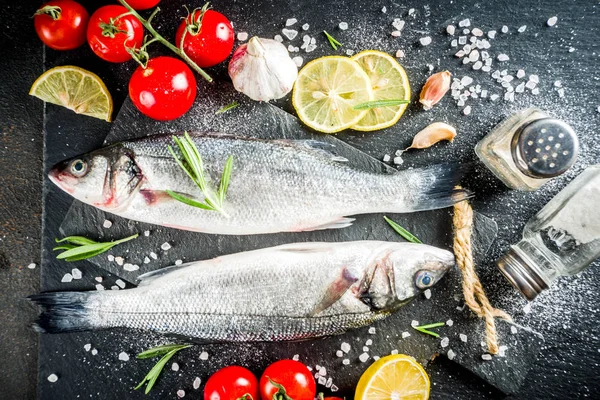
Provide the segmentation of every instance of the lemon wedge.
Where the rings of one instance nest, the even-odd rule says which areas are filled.
[[[326,56],[314,60],[305,65],[299,73],[292,93],[292,102],[299,118],[308,126],[318,131],[326,133],[335,133],[355,125],[366,115],[369,110],[356,110],[352,107],[362,103],[373,100],[373,93],[370,79],[357,62],[347,57],[337,56]]]
[[[405,100],[410,101],[410,88],[408,78],[404,69],[393,57],[383,52],[374,50],[368,50],[356,54],[351,58],[359,64],[369,77],[374,95],[374,101],[383,100]],[[400,118],[409,104],[401,104],[403,105],[388,106],[369,109],[366,114],[358,123],[350,128],[361,131],[373,131],[389,127],[395,124]]]
[[[425,400],[429,398],[430,386],[429,377],[420,364],[412,357],[406,355],[398,354],[384,357],[372,364],[364,373],[361,377],[356,388],[355,397],[356,400],[391,400],[395,399],[412,400]]]
[[[105,120],[110,122],[113,108],[112,98],[104,83],[96,74],[76,66],[60,66],[51,69],[43,73],[33,84],[30,90],[29,94],[38,98],[46,102],[56,104],[67,108],[77,113]]]

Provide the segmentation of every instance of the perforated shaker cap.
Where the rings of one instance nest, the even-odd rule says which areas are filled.
[[[551,178],[563,174],[573,165],[577,158],[579,150],[579,144],[577,136],[571,127],[563,121],[552,118],[542,118],[533,121],[520,128],[513,138],[512,147],[513,160],[521,172],[533,178]]]

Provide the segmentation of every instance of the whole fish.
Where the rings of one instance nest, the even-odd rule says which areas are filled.
[[[29,297],[44,308],[37,324],[38,331],[51,333],[122,327],[148,330],[181,335],[206,341],[276,341],[304,339],[343,333],[348,329],[364,326],[391,314],[423,290],[437,283],[454,263],[452,252],[421,244],[369,241],[334,243],[299,243],[240,253],[163,269],[141,276],[139,287],[118,291],[65,292],[45,293]]]
[[[143,139],[115,144],[59,164],[48,173],[51,181],[77,199],[108,212],[133,220],[187,230],[219,234],[256,234],[289,231],[293,232],[346,227],[352,224],[351,215],[384,212],[403,213],[447,207],[468,197],[468,192],[454,188],[464,173],[464,167],[449,164],[388,174],[381,174],[359,170],[345,164],[346,159],[334,155],[327,148],[327,144],[314,141],[266,140],[243,138],[221,134],[192,134],[192,138],[203,160],[207,180],[217,187],[227,158],[233,155],[233,168],[224,206],[224,213],[189,206],[174,199],[165,192],[169,190],[203,201],[203,194],[178,164],[167,148],[174,143],[171,136],[151,136]]]

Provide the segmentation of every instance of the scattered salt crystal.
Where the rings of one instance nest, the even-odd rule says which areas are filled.
[[[183,261],[180,259],[179,259],[175,261],[175,265],[178,266],[183,264]]]
[[[89,344],[85,344],[84,346],[84,350],[87,352],[89,352],[91,349],[91,344],[87,343]]]
[[[516,77],[519,79],[523,78],[525,75],[525,71],[523,69],[519,69],[516,74]]]
[[[520,83],[515,89],[515,92],[520,93],[524,92],[525,88],[525,82]]]
[[[66,283],[68,283],[72,281],[73,280],[73,276],[69,273],[67,273],[62,277],[61,282]]]
[[[340,30],[347,30],[348,28],[348,23],[346,22],[340,22],[338,26]]]
[[[139,269],[139,266],[134,264],[129,263],[125,263],[123,266],[123,269],[126,271],[130,272],[135,271]]]
[[[498,350],[499,350],[498,355],[501,357],[505,357],[506,353],[506,351],[508,348],[507,346],[503,345],[501,346],[500,346]]]
[[[337,386],[332,384],[331,386],[331,390],[332,392],[336,392],[340,389]]]
[[[396,165],[402,165],[403,163],[404,162],[402,157],[398,156],[396,157],[394,157],[393,163]]]
[[[157,254],[153,252],[151,252],[150,255],[151,258],[155,260],[158,258]]]
[[[373,344],[373,340],[372,339],[368,339],[365,343],[365,345],[369,346]]]
[[[426,289],[424,292],[424,295],[426,299],[430,299],[432,294],[430,289]]]
[[[490,31],[489,30],[487,34],[488,38],[493,39],[496,37],[497,32],[494,30]]]
[[[550,27],[554,26],[557,22],[558,20],[557,16],[553,16],[547,20],[547,25]]]
[[[469,27],[470,25],[470,21],[469,19],[466,19],[459,21],[458,26],[461,27]]]
[[[383,162],[389,162],[391,158],[389,154],[385,154],[387,155],[384,155],[383,160]]]
[[[455,26],[453,25],[448,25],[446,29],[446,32],[450,35],[454,35],[455,33]]]
[[[496,101],[499,97],[500,96],[496,94],[492,94],[490,97],[491,102],[492,101]],[[458,310],[458,307],[457,308]],[[462,312],[462,309],[461,310]]]
[[[365,352],[366,353],[362,353],[359,357],[359,360],[364,363],[365,362],[370,358],[369,354]]]
[[[487,65],[484,65],[481,69],[483,70],[481,71],[489,72],[491,71],[491,67]],[[488,61],[487,59],[486,61]]]
[[[476,50],[472,50],[469,55],[469,58],[471,62],[474,62],[478,60],[480,55],[479,51],[475,49]]]
[[[118,256],[114,258],[114,260],[119,266],[123,266],[124,262],[124,258],[120,256]]]
[[[515,96],[514,92],[506,92],[504,96],[504,100],[507,101],[513,102],[515,100]]]
[[[299,356],[300,355],[296,354],[291,358],[295,361],[298,361],[299,360]]]
[[[430,44],[431,44],[432,40],[431,37],[427,36],[427,37],[420,38],[419,41],[422,46],[426,46]]]
[[[73,279],[75,279],[77,280],[82,278],[82,272],[77,268],[73,268],[71,272]]]
[[[503,33],[507,33],[509,30],[508,26],[504,25],[503,27],[502,25],[501,32]]]
[[[122,361],[129,361],[130,357],[129,356],[126,352],[122,352],[118,354],[118,359]]]
[[[397,59],[398,58],[403,58],[405,54],[403,50],[397,50],[395,55]]]
[[[126,285],[124,281],[120,279],[117,279],[115,282],[116,285],[121,288],[125,288]]]
[[[473,35],[478,37],[483,36],[484,33],[481,29],[477,28],[473,28],[471,32]]]
[[[536,86],[537,84],[533,81],[529,80],[531,81],[528,81],[525,85],[525,87],[531,90],[533,90]]]
[[[467,341],[467,335],[462,333],[461,332],[459,336],[461,341],[466,343]]]
[[[143,231],[145,232],[143,233],[145,237],[149,237],[150,236],[150,232],[149,230],[145,230],[147,231]]]
[[[341,362],[345,365],[349,365],[350,364],[350,360],[349,359],[345,359]]]
[[[310,25],[307,23],[306,22],[303,26],[302,24],[302,28],[305,32],[306,31],[310,28]]]
[[[167,250],[171,249],[171,245],[167,242],[164,243],[160,246],[163,251],[169,251]]]
[[[91,352],[92,355],[94,356],[98,354],[98,350],[96,349],[92,349]]]
[[[536,83],[536,84],[539,83],[539,76],[537,75],[533,75],[533,74],[529,76],[529,80]]]
[[[520,33],[526,32],[525,31],[527,27],[528,26],[524,25],[520,27],[519,27],[517,31]]]
[[[461,107],[465,105],[465,100],[464,100],[461,98],[457,103],[458,106]]]
[[[312,44],[307,45],[306,50],[304,50],[308,53],[313,51],[317,48],[316,44],[310,43]]]
[[[463,77],[460,82],[464,86],[462,87],[470,85],[472,82],[473,84],[473,78],[472,78],[468,76],[463,76]]]
[[[458,39],[458,44],[461,45],[465,45],[467,42],[467,37],[465,36],[460,36]]]
[[[459,50],[455,55],[457,58],[461,58],[465,56],[465,51],[463,50]]]
[[[103,227],[108,229],[109,228],[113,225],[111,221],[105,219],[103,223]]]
[[[398,18],[395,18],[393,22],[392,21],[392,26],[397,30],[401,31],[404,27],[406,22]]]
[[[378,356],[372,356],[373,360],[376,361],[380,359],[380,357]]]
[[[523,312],[526,314],[528,314],[531,310],[531,303],[527,303],[523,308]]]
[[[293,58],[292,59],[297,66],[300,67],[303,63],[303,58],[301,56],[297,56]]]
[[[515,78],[511,75],[506,75],[504,76],[503,76],[502,80],[506,82],[510,82]]]
[[[363,352],[368,352],[369,351],[369,347],[367,346],[363,346]]]
[[[411,326],[414,327],[415,327],[419,326],[419,322],[416,320],[412,320],[411,322]]]
[[[280,35],[276,35],[274,36],[274,40],[275,40],[281,43],[282,41],[283,43],[283,37]]]
[[[555,81],[553,85],[558,88],[562,87],[562,84],[560,80],[556,80],[558,81]]]
[[[100,291],[105,290],[104,286],[100,284],[96,284],[95,287],[97,291]]]
[[[463,109],[463,113],[464,115],[468,115],[470,114],[472,110],[471,106],[467,105],[469,106],[467,106]]]
[[[325,384],[326,389],[327,388],[330,388],[332,386],[333,380],[330,376]]]
[[[115,259],[114,255],[110,254],[107,257],[108,261],[111,262],[115,260]]]
[[[179,371],[180,368],[178,363],[174,362],[171,367],[172,371],[176,371],[175,372]]]
[[[384,5],[381,10],[382,13],[387,13],[387,9]]]
[[[289,18],[291,19],[287,19],[285,24],[286,28],[287,26],[291,26],[297,23],[298,22],[296,18]]]
[[[368,333],[370,334],[374,334],[376,333],[376,329],[375,327],[371,327],[368,329]],[[599,108],[599,113],[600,111],[600,106]]]
[[[237,37],[238,40],[241,41],[246,41],[248,38],[248,33],[246,32],[238,32]]]
[[[440,344],[442,348],[444,348],[448,346],[449,344],[449,339],[448,337],[444,337],[441,341]]]
[[[326,368],[322,366],[323,367],[319,368],[319,374],[322,376],[326,376],[327,374],[327,372]]]
[[[207,360],[209,358],[209,354],[207,352],[203,351],[203,353],[202,351],[199,357],[200,360]]]
[[[182,389],[181,389],[177,391],[177,395],[180,399],[181,398],[185,397],[185,391]]]
[[[456,354],[452,349],[449,349],[447,353],[447,357],[449,360],[453,360],[455,358]]]
[[[48,376],[47,379],[49,382],[53,383],[57,382],[58,378],[59,377],[55,374],[52,374]]]
[[[510,329],[512,334],[517,334],[518,332],[517,328],[515,326],[511,326],[511,328]]]
[[[507,61],[509,60],[509,56],[503,53],[497,56],[497,60],[500,61]]]
[[[575,51],[575,48],[574,47],[570,47],[568,51],[571,53]]]
[[[531,93],[534,95],[538,95],[539,93],[539,88],[535,88],[531,90]]]
[[[354,51],[350,49],[347,49],[345,53],[346,53],[347,56],[352,56],[354,53]]]
[[[450,319],[446,321],[446,325],[449,326],[453,326],[453,321],[454,320]]]
[[[483,67],[483,63],[480,61],[478,61],[474,63],[472,67],[474,71],[475,70],[478,70],[482,68]]]
[[[325,385],[327,380],[325,377],[319,375],[317,379],[317,383],[321,385]]]
[[[451,47],[457,47],[458,43],[457,39],[455,39],[451,41]]]
[[[489,354],[484,354],[480,357],[484,360],[488,361],[492,360],[492,356]]]
[[[559,88],[557,91],[560,98],[563,98],[565,95],[565,89],[563,88]]]
[[[150,263],[150,259],[146,256],[145,255],[143,262],[145,264],[146,264]]]
[[[192,385],[195,390],[199,389],[199,388],[201,384],[201,379],[198,377],[197,376],[194,380]]]
[[[344,353],[342,350],[337,350],[336,352],[336,356],[339,357],[343,357]]]
[[[31,263],[26,267],[29,269],[35,269],[36,267],[36,263]]]
[[[399,30],[395,30],[391,32],[391,36],[394,37],[399,37],[401,36],[401,32]]]
[[[348,353],[350,351],[351,347],[349,343],[345,342],[343,342],[340,347],[341,349],[344,353]]]
[[[405,339],[411,336],[412,335],[408,332],[402,332],[401,336],[403,340],[404,339]]]
[[[393,355],[394,354],[398,354],[399,352],[399,350],[398,349],[394,349],[389,353]]]
[[[109,289],[114,290],[120,290],[119,286],[114,285]]]

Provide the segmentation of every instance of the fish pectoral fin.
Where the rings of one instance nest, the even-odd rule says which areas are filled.
[[[280,139],[279,142],[289,145],[294,146],[300,149],[306,150],[332,161],[340,162],[344,163],[350,161],[346,158],[338,155],[333,152],[335,145],[321,141],[308,139],[309,140],[298,140]]]
[[[300,230],[303,231],[325,230],[328,229],[339,229],[348,227],[352,225],[355,220],[356,219],[352,218],[343,217],[333,221],[320,225]]]
[[[174,201],[175,199],[166,192],[168,191],[160,190],[143,189],[138,192],[143,196],[143,197],[147,205],[154,205],[161,202],[166,201]],[[183,196],[190,197],[187,193],[174,192]]]
[[[314,309],[309,313],[309,317],[314,317],[331,306],[336,302],[351,288],[353,284],[357,282],[358,278],[354,276],[345,268],[343,268],[341,275],[332,282],[328,287],[324,295]]]

